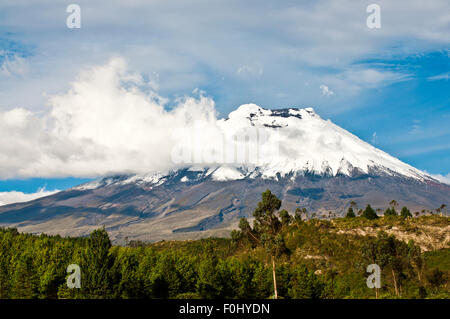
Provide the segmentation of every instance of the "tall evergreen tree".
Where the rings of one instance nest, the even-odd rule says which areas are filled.
[[[367,206],[363,212],[361,216],[370,220],[377,219],[378,217],[375,210],[369,205],[367,205]]]
[[[110,254],[111,242],[105,229],[103,228],[92,232],[88,240],[88,244],[85,250],[83,262],[80,266],[81,270],[81,288],[87,298],[107,298],[111,297],[112,287],[111,269],[114,263],[114,257]]]

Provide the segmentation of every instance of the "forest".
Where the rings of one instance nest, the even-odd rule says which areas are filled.
[[[0,228],[0,299],[19,298],[69,299],[124,298],[224,299],[309,298],[450,298],[450,244],[448,240],[440,249],[425,248],[411,240],[401,240],[388,232],[393,229],[420,237],[426,227],[449,228],[450,218],[444,215],[412,216],[405,207],[399,215],[392,206],[390,213],[380,216],[369,206],[355,215],[351,207],[347,216],[333,219],[304,218],[305,210],[298,209],[294,215],[280,209],[281,201],[268,190],[263,195],[251,219],[241,218],[238,230],[232,231],[229,238],[208,238],[199,240],[147,242],[130,241],[124,246],[113,246],[105,228],[96,229],[87,237],[76,238],[20,233],[14,228]],[[366,271],[369,264],[378,264],[381,270],[381,288],[368,288],[366,281],[369,275]],[[67,267],[72,264],[79,265],[81,276],[81,288],[69,288]],[[372,229],[372,234],[362,234],[358,229]]]

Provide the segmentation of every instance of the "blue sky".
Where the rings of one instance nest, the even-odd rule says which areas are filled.
[[[65,189],[96,177],[96,169],[88,170],[76,166],[61,141],[56,141],[42,132],[33,144],[39,144],[34,153],[26,148],[28,144],[46,122],[40,122],[61,101],[72,102],[70,92],[83,70],[108,63],[112,57],[124,58],[131,73],[140,75],[143,92],[157,92],[158,96],[166,100],[165,107],[169,109],[183,99],[194,95],[193,90],[200,89],[206,97],[215,103],[215,108],[222,117],[240,105],[251,102],[267,108],[304,107],[312,106],[321,117],[327,118],[377,147],[422,170],[450,178],[450,50],[450,2],[437,0],[424,5],[422,1],[375,1],[381,8],[381,29],[368,29],[366,23],[368,1],[282,1],[275,3],[268,1],[155,1],[131,1],[126,4],[115,1],[80,1],[82,28],[69,30],[66,25],[66,7],[73,1],[4,1],[0,4],[0,116],[0,130],[1,134],[11,137],[0,142],[0,192],[17,191],[31,194],[44,186],[47,190]],[[16,126],[31,117],[36,119],[11,132],[8,127],[13,120]],[[45,160],[53,156],[58,158],[58,163]],[[88,145],[83,145],[81,150],[88,152]],[[53,96],[64,96],[55,102]],[[43,165],[30,165],[35,160]]]

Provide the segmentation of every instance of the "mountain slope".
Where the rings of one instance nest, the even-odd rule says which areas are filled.
[[[215,162],[181,163],[173,171],[107,177],[46,197],[25,203],[19,203],[0,207],[0,224],[18,227],[20,231],[55,233],[76,236],[85,235],[103,224],[117,243],[127,239],[156,240],[174,238],[194,238],[212,235],[226,235],[242,216],[250,216],[263,191],[269,189],[283,200],[283,207],[293,213],[297,207],[307,208],[310,218],[313,214],[328,218],[330,210],[338,215],[343,214],[352,200],[362,207],[369,203],[376,208],[384,208],[390,200],[395,199],[402,205],[408,205],[413,212],[438,208],[442,204],[449,205],[450,186],[442,183],[409,165],[372,146],[329,121],[322,120],[311,108],[301,109],[265,110],[253,104],[246,104],[229,114],[229,118],[217,121],[217,129],[223,136],[224,144],[201,143],[203,154],[213,154],[215,149]],[[231,156],[225,152],[231,148],[218,149],[217,145],[224,145],[230,141],[237,143],[235,150],[240,148],[246,150],[243,154],[233,154],[235,161],[227,161]],[[239,156],[244,160],[236,163]]]

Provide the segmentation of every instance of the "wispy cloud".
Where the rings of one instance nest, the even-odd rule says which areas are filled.
[[[413,125],[412,123],[411,128],[409,132],[411,134],[417,135],[418,134],[423,133],[423,131],[421,125],[420,126],[421,121],[419,120],[413,120]]]
[[[322,84],[319,88],[321,89],[323,95],[325,96],[329,96],[334,95],[334,92],[330,90],[328,86]]]
[[[447,73],[438,74],[440,75],[431,76],[426,79],[429,81],[434,81],[445,80],[449,80],[450,78],[450,72],[445,72]]]
[[[376,132],[375,131],[372,135],[372,144],[376,145],[377,143],[378,145],[378,137]]]
[[[320,78],[331,85],[340,92],[340,95],[349,96],[355,95],[365,90],[379,88],[388,86],[394,83],[406,81],[413,79],[413,75],[412,74],[399,71],[396,72],[388,70],[378,69],[366,66],[352,66],[331,75],[325,75]]]
[[[25,74],[28,70],[28,67],[25,59],[17,55],[11,55],[13,56],[5,55],[3,59],[3,61],[0,66],[0,76],[8,76],[6,77],[17,75],[21,75]]]
[[[429,153],[437,151],[446,150],[450,150],[450,144],[438,144],[440,145],[421,146],[415,147],[411,147],[402,151],[398,152],[398,155],[403,156],[410,156]]]
[[[264,70],[262,65],[258,63],[253,63],[255,64],[247,64],[239,66],[236,72],[237,74],[242,76],[249,75],[254,75],[259,76],[263,75]]]

